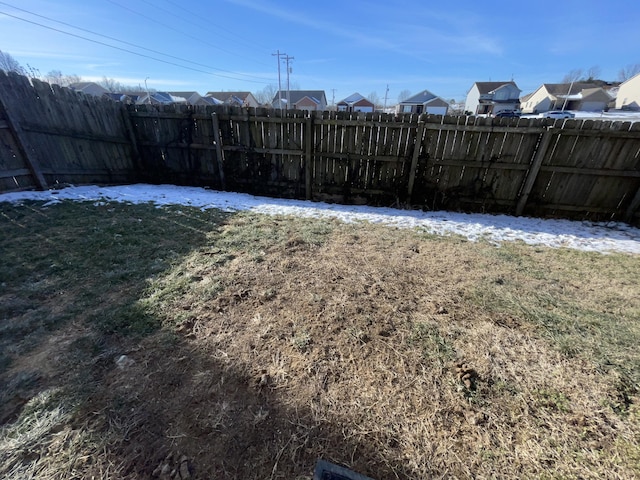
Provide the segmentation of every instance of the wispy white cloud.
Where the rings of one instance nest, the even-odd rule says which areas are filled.
[[[10,53],[15,56],[19,57],[23,57],[47,59],[74,60],[72,61],[86,61],[95,60],[95,58],[87,55],[80,55],[72,53],[53,52],[49,51],[35,50],[26,50],[12,49]]]
[[[89,63],[82,66],[88,70],[96,70],[112,68],[121,66],[123,64],[116,62],[107,62],[103,63]]]
[[[466,55],[482,53],[482,54],[499,55],[503,54],[503,48],[500,41],[497,37],[481,33],[477,31],[461,31],[463,32],[437,30],[431,27],[415,24],[413,25],[405,25],[403,29],[404,48],[412,50],[418,53],[423,52],[423,55],[427,55],[432,52],[438,55],[446,54],[455,55]],[[398,24],[397,28],[402,28]]]
[[[294,11],[280,8],[273,4],[259,3],[252,0],[225,0],[231,3],[238,5],[276,17],[286,21],[318,30],[355,41],[362,45],[394,50],[395,44],[386,40],[381,35],[372,35],[356,31],[352,27],[348,28],[342,28],[333,23],[322,21],[308,16],[302,13],[299,9]]]
[[[161,78],[155,79],[148,79],[148,84],[149,88],[160,89],[171,87],[177,87],[190,86],[194,82],[187,80],[165,79]],[[110,76],[108,77],[124,85],[138,85],[144,83],[144,80],[139,77],[124,77],[116,76],[114,77]],[[99,82],[103,80],[104,76],[88,76],[82,75],[82,80],[90,82]]]

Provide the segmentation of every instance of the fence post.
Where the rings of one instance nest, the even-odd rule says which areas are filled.
[[[309,115],[305,120],[305,194],[306,200],[312,200],[312,171],[313,149],[313,117],[314,113],[309,111]]]
[[[140,176],[143,170],[142,162],[142,158],[139,150],[135,130],[134,132],[133,125],[129,112],[129,107],[126,105],[122,105],[121,112],[125,128],[127,130],[129,138],[131,143],[134,168],[135,168]]]
[[[219,120],[216,112],[211,115],[212,119],[214,140],[216,149],[216,157],[218,168],[220,180],[221,189],[226,191],[226,184],[224,172],[224,153],[221,138],[219,126]]]
[[[416,136],[410,169],[407,189],[408,199],[409,203],[411,203],[411,198],[415,180],[417,165],[422,146],[425,129],[425,121],[419,119],[417,129]]]
[[[41,171],[39,164],[32,149],[30,149],[17,118],[13,114],[2,95],[0,93],[0,107],[4,112],[7,122],[7,127],[15,139],[20,153],[23,157],[28,169],[33,177],[35,185],[41,190],[45,190],[48,186],[46,181]]]
[[[625,212],[623,219],[626,223],[631,223],[636,212],[640,207],[640,187],[639,187],[633,199],[628,207]]]
[[[530,194],[532,190],[544,158],[548,149],[552,135],[551,131],[548,128],[543,134],[538,148],[536,151],[528,173],[525,179],[521,194],[516,207],[516,216],[522,215],[527,203]]]

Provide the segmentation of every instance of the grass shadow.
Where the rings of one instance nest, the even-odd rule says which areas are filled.
[[[3,207],[0,229],[5,261],[0,267],[0,383],[0,477],[126,478],[175,478],[176,473],[193,478],[309,478],[317,458],[323,457],[376,477],[402,473],[403,466],[389,467],[375,451],[375,440],[362,442],[344,438],[341,424],[315,417],[312,404],[290,407],[272,382],[255,365],[232,362],[221,353],[194,343],[180,328],[190,321],[189,304],[181,311],[163,311],[163,304],[180,302],[185,291],[206,276],[185,273],[177,266],[195,261],[194,250],[208,258],[206,268],[233,262],[235,252],[247,252],[252,262],[261,263],[274,244],[293,249],[316,242],[331,229],[311,221],[295,233],[281,229],[277,217],[265,231],[251,233],[251,228],[236,229],[255,220],[249,216],[230,223],[235,214],[174,207],[159,209],[146,205],[70,203],[48,206],[36,203]],[[214,281],[201,290],[213,298],[223,288]]]

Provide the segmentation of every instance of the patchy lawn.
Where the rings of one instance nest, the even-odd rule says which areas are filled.
[[[0,468],[1,478],[167,478],[310,479],[317,458],[324,458],[375,478],[632,478],[640,475],[640,256],[607,255],[506,244],[502,247],[377,226],[177,207],[67,202],[47,207],[38,202],[0,207]]]

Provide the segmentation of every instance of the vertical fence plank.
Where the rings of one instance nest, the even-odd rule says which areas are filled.
[[[549,146],[552,136],[552,132],[548,131],[543,133],[537,150],[536,151],[523,185],[521,194],[516,207],[516,215],[519,216],[523,213],[537,177]]]
[[[425,122],[419,119],[418,124],[417,132],[415,138],[411,163],[407,188],[408,201],[411,202],[411,197],[413,193],[413,189],[415,181],[416,172],[418,161],[421,151],[423,139],[425,131]]]
[[[305,129],[304,133],[305,147],[305,160],[304,164],[305,178],[305,196],[306,200],[312,200],[312,172],[314,136],[314,122],[315,112],[312,112],[305,120]]]
[[[226,190],[226,185],[224,169],[224,154],[220,131],[220,127],[219,123],[218,114],[215,112],[211,114],[213,130],[213,135],[215,144],[216,154],[216,159],[218,168],[218,172],[220,181],[220,186],[221,190]]]

